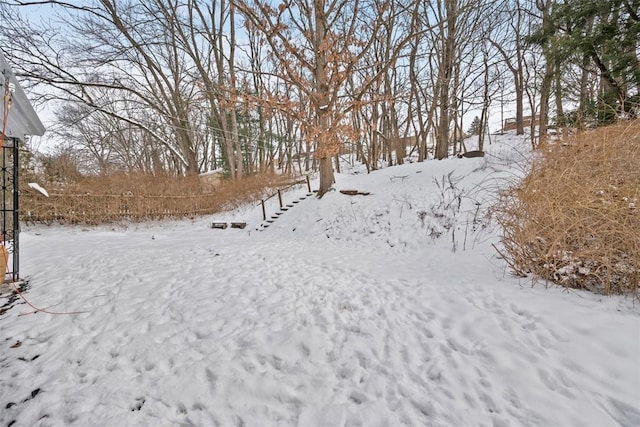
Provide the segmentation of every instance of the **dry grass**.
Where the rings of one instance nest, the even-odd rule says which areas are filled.
[[[534,163],[531,173],[519,186],[505,193],[497,210],[497,217],[504,230],[505,258],[516,274],[527,275],[531,273],[540,278],[571,288],[581,288],[604,294],[627,294],[638,295],[640,279],[640,120],[624,122],[608,127],[585,132],[540,149],[540,156]]]
[[[139,221],[168,218],[193,217],[235,208],[241,203],[259,200],[270,189],[283,186],[292,181],[290,177],[271,175],[263,175],[247,177],[239,181],[224,181],[219,185],[213,186],[196,177],[160,177],[143,174],[117,174],[103,177],[85,177],[63,184],[50,182],[43,185],[49,193],[50,197],[46,197],[25,185],[21,186],[21,220],[28,222],[84,224],[97,224],[121,221]]]

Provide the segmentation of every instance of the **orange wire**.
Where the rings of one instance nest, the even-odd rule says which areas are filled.
[[[35,310],[34,313],[41,312],[53,315],[70,315],[88,313],[88,311],[59,312],[54,312],[39,308],[32,304],[22,293],[17,286],[13,279],[9,282],[17,294],[25,303]],[[1,245],[6,268],[5,269],[5,274],[9,274],[8,263],[8,254],[3,241]],[[32,314],[30,313],[24,313],[27,314]]]

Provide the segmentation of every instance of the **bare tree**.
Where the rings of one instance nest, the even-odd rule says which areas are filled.
[[[477,54],[476,44],[478,38],[480,19],[485,6],[483,0],[440,0],[428,3],[427,19],[432,19],[434,23],[428,33],[428,41],[431,47],[429,62],[433,64],[429,67],[432,73],[433,101],[435,109],[429,115],[434,114],[435,145],[434,158],[439,159],[447,158],[449,152],[450,142],[459,140],[462,133],[462,127],[458,119],[461,120],[466,96],[465,91],[474,75],[480,75],[473,69],[477,69],[475,58]]]
[[[503,8],[499,16],[502,24],[493,31],[490,39],[494,47],[502,56],[504,63],[512,75],[512,82],[515,94],[516,114],[516,134],[521,135],[524,133],[524,99],[526,86],[525,75],[525,63],[526,49],[524,41],[525,30],[528,28],[528,18],[529,14],[524,3],[531,0],[511,0],[508,2],[503,2]]]
[[[296,0],[280,3],[276,8],[264,0],[235,0],[239,10],[244,15],[248,25],[253,26],[265,35],[273,56],[277,59],[280,67],[279,77],[291,83],[309,100],[310,116],[305,115],[304,105],[292,103],[277,94],[271,97],[275,104],[297,116],[303,125],[304,133],[314,141],[316,146],[315,155],[319,160],[320,184],[318,194],[321,198],[331,187],[334,181],[332,160],[339,152],[344,137],[349,135],[348,113],[360,106],[360,100],[368,89],[379,83],[385,72],[394,65],[399,53],[411,37],[406,36],[396,41],[396,48],[387,62],[374,69],[359,69],[363,57],[372,47],[376,32],[395,14],[404,13],[392,7],[392,0],[374,3],[369,3],[363,0]],[[349,76],[360,71],[361,78],[348,97],[343,96]],[[371,6],[370,15],[366,16],[367,8]]]
[[[81,104],[141,129],[176,159],[180,169],[187,173],[197,173],[207,162],[202,159],[204,153],[215,156],[215,146],[212,153],[210,141],[202,142],[200,136],[203,122],[218,126],[233,176],[243,176],[243,150],[239,147],[235,108],[238,97],[235,90],[234,33],[226,34],[224,28],[233,28],[233,7],[223,1],[207,6],[206,2],[190,1],[185,3],[174,0],[153,0],[142,3],[134,1],[99,0],[91,6],[79,6],[53,1],[33,2],[52,4],[59,12],[59,25],[64,25],[66,31],[61,31],[52,23],[37,24],[18,19],[7,20],[13,28],[1,31],[5,37],[20,35],[18,44],[12,44],[10,53],[18,64],[21,75],[48,87],[42,91],[50,99]],[[155,114],[136,114],[122,110],[122,103],[117,103],[117,91],[122,99],[132,100],[137,112],[147,110]],[[111,89],[113,95],[107,100],[95,97],[95,88]],[[15,9],[5,5],[1,11],[20,18]],[[140,119],[145,116],[154,116],[151,123]],[[202,100],[209,104],[209,111],[203,110]],[[31,2],[13,2],[26,7]],[[160,127],[170,128],[171,132],[159,131]]]

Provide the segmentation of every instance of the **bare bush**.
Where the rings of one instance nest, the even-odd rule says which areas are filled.
[[[532,273],[538,277],[567,287],[587,289],[598,293],[638,295],[640,274],[640,119],[582,133],[563,139],[560,143],[541,148],[541,155],[534,163],[532,171],[518,186],[504,193],[496,213],[503,230],[504,256],[516,274],[525,275]]]

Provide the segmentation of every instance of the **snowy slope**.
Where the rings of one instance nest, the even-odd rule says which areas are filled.
[[[29,426],[494,426],[640,426],[640,309],[628,300],[531,285],[531,280],[513,278],[490,244],[499,244],[498,231],[483,218],[498,189],[526,169],[526,142],[509,138],[488,147],[485,159],[454,159],[409,164],[373,172],[337,176],[336,188],[371,192],[368,196],[346,196],[335,190],[321,199],[303,199],[264,230],[258,206],[193,221],[148,224],[111,228],[30,227],[22,233],[22,272],[30,281],[26,296],[37,305],[56,312],[86,310],[82,315],[35,314],[25,305],[16,305],[0,317],[0,425]],[[213,230],[207,227],[212,220],[247,220],[247,229]],[[284,194],[286,204],[304,195],[305,188]],[[268,208],[272,214],[278,201],[270,200]]]

